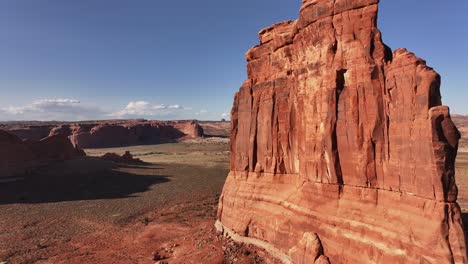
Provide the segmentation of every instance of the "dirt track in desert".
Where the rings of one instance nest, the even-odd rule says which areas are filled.
[[[217,202],[228,171],[228,139],[209,138],[202,140],[194,140],[181,143],[131,147],[125,148],[87,150],[88,157],[55,164],[37,171],[29,177],[17,182],[0,184],[0,208],[2,215],[0,222],[0,263],[159,263],[261,263],[266,256],[259,249],[240,246],[218,237],[213,227],[216,215]],[[464,212],[465,220],[468,224],[468,149],[461,148],[457,162],[457,180],[459,188],[459,202]],[[147,163],[139,165],[117,164],[101,160],[96,157],[108,152],[122,153],[128,150]]]

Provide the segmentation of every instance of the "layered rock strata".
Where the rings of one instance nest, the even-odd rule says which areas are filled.
[[[58,125],[30,126],[15,128],[10,128],[10,132],[18,136],[23,139],[41,139],[48,136],[60,135],[69,137],[72,144],[80,148],[98,148],[119,147],[146,144],[151,144],[172,142],[186,138],[198,138],[204,136],[203,128],[195,121],[160,121],[130,120],[114,121],[111,120],[107,121],[86,123],[64,124]]]
[[[450,117],[448,108],[441,105],[440,76],[422,60],[403,48],[393,52],[382,41],[377,25],[378,0],[303,0],[298,20],[279,23],[259,32],[260,44],[246,53],[248,78],[235,96],[231,120],[231,170],[220,199],[217,227],[232,236],[264,247],[287,263],[323,263],[325,254],[331,263],[467,263],[467,255],[460,208],[456,202],[457,198],[454,164],[460,136]],[[316,235],[323,247],[323,255],[312,254],[309,246],[304,246],[304,237]]]

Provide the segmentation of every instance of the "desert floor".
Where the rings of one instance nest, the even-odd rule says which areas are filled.
[[[228,140],[220,138],[207,138],[180,143],[108,149],[87,149],[88,157],[57,164],[42,168],[20,181],[0,184],[0,263],[196,263],[263,263],[267,257],[261,250],[247,245],[239,245],[217,235],[213,226],[215,220],[217,203],[223,184],[228,172]],[[457,180],[459,188],[459,201],[468,224],[468,149],[461,149],[457,161]],[[129,149],[134,156],[143,160],[145,164],[131,165],[117,164],[96,158],[107,152],[122,153]]]

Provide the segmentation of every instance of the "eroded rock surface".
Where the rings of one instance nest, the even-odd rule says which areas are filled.
[[[285,262],[300,263],[312,263],[310,257],[323,264],[326,255],[332,263],[467,263],[467,254],[454,174],[454,164],[460,136],[450,117],[448,108],[441,105],[440,76],[422,60],[403,48],[393,52],[382,41],[377,25],[378,0],[304,0],[298,20],[280,23],[259,32],[260,44],[246,53],[248,78],[235,96],[232,112],[231,153],[231,169],[220,202],[217,225],[219,229],[265,247]],[[321,242],[325,256],[319,257],[304,239],[306,234],[315,234]]]
[[[4,130],[0,130],[0,178],[21,176],[29,172],[30,170],[53,161],[70,159],[74,157],[85,156],[85,153],[80,149],[73,146],[68,138],[60,135],[51,136],[38,140],[22,140],[16,136]]]
[[[23,139],[31,139],[38,140],[49,136],[60,135],[69,137],[72,144],[80,148],[99,148],[118,147],[145,144],[152,144],[172,142],[182,139],[189,138],[198,138],[204,136],[203,128],[195,121],[158,121],[136,120],[109,120],[107,121],[83,122],[52,125],[16,126],[18,127],[7,128],[10,132],[18,136]]]
[[[84,127],[80,125],[72,128],[72,133],[70,137],[74,145],[84,148],[94,148],[117,147],[144,144],[164,143],[171,142],[184,138],[195,138],[203,136],[203,129],[197,123],[192,121],[188,122],[171,122],[149,121],[116,123],[106,123],[93,126],[89,125]]]

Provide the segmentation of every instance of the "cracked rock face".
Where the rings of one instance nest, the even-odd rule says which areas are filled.
[[[310,256],[313,251],[304,240],[305,234],[316,234],[330,263],[464,263],[468,261],[454,175],[454,164],[460,136],[450,117],[448,108],[441,105],[440,76],[422,60],[403,48],[393,52],[383,42],[377,26],[378,0],[304,0],[297,21],[281,22],[259,32],[260,44],[246,53],[248,78],[235,96],[231,120],[231,169],[220,202],[217,226],[262,245],[286,262],[299,263],[311,263],[311,258],[324,260],[324,256]]]

